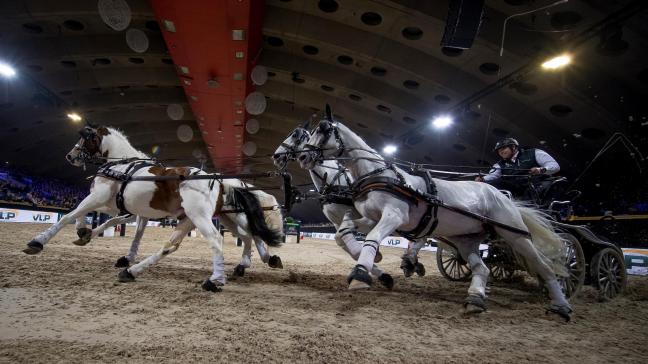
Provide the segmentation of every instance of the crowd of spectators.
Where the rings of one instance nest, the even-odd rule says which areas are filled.
[[[53,207],[65,209],[70,209],[76,206],[89,192],[85,189],[75,186],[53,179],[48,178],[34,177],[9,168],[0,168],[0,202],[27,205],[35,207]]]

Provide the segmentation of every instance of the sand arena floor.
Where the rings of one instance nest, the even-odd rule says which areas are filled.
[[[648,278],[631,277],[626,295],[609,303],[598,303],[588,286],[574,302],[576,312],[571,323],[565,324],[554,315],[544,315],[545,299],[531,280],[518,279],[516,283],[494,285],[488,302],[490,310],[476,317],[464,317],[460,311],[468,284],[448,282],[438,274],[433,254],[423,253],[421,259],[429,273],[424,277],[404,278],[399,268],[399,249],[384,248],[382,266],[395,277],[395,289],[389,292],[378,285],[370,291],[350,292],[346,290],[345,278],[353,263],[333,242],[308,240],[298,245],[293,242],[271,250],[282,257],[284,270],[273,270],[262,264],[255,251],[252,266],[243,278],[229,281],[223,292],[215,294],[202,291],[199,284],[211,273],[210,251],[202,238],[187,238],[180,249],[132,283],[118,283],[114,261],[129,250],[130,238],[99,238],[82,248],[70,243],[77,238],[73,227],[69,226],[53,239],[40,256],[27,256],[21,252],[26,242],[47,225],[2,223],[0,229],[0,362],[253,362],[393,363],[468,362],[644,362],[648,356]],[[148,228],[140,252],[146,255],[158,249],[169,236],[170,228]],[[226,269],[230,274],[240,257],[241,249],[228,234],[225,247]]]

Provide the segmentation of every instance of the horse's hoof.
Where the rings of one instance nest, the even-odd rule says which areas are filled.
[[[220,283],[218,285],[211,281],[212,280],[206,279],[201,286],[203,290],[213,292],[221,292],[222,290],[223,289],[219,287]]]
[[[383,286],[389,290],[392,290],[394,285],[394,281],[391,275],[387,273],[382,273],[378,278],[378,279]]]
[[[425,276],[426,272],[424,265],[418,262],[416,264],[415,262],[415,266],[414,270],[415,272],[418,276]]]
[[[33,255],[41,253],[43,249],[43,244],[37,241],[33,240],[27,244],[27,248],[24,249],[23,252],[29,255]]]
[[[272,268],[274,268],[283,269],[283,265],[280,257],[276,255],[274,255],[270,257],[268,261],[268,266]]]
[[[239,265],[236,266],[233,272],[233,276],[236,277],[243,277],[245,273],[245,266],[239,264]]]
[[[486,311],[486,306],[484,298],[479,295],[469,294],[467,298],[465,299],[464,304],[464,313],[469,314],[477,314]]]
[[[123,256],[119,258],[114,265],[117,268],[128,268],[130,265],[130,261],[124,256]]]
[[[374,263],[380,263],[382,261],[383,257],[383,256],[380,251],[377,251],[375,256],[374,259]]]
[[[409,259],[405,258],[403,258],[401,262],[400,268],[402,269],[405,277],[411,277],[413,274],[415,270],[415,266]]]
[[[571,318],[571,315],[573,311],[570,306],[561,306],[553,305],[546,309],[546,314],[553,313],[557,314],[567,322],[570,322]]]
[[[124,269],[118,274],[118,278],[120,282],[124,283],[133,282],[135,281],[135,277],[127,270],[129,269]]]
[[[372,279],[367,270],[364,266],[357,264],[353,269],[347,278],[347,281],[349,284],[348,290],[365,289],[370,288],[372,283]]]
[[[84,227],[84,228],[77,229],[77,235],[80,238],[72,243],[79,246],[82,246],[87,245],[90,241],[92,237],[92,230]]]

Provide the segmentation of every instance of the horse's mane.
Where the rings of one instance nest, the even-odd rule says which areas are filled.
[[[110,132],[110,133],[122,138],[128,141],[128,137],[121,131],[113,127],[106,127]]]
[[[133,149],[144,156],[145,158],[149,158],[151,157],[147,154],[133,147],[128,138],[123,132],[113,127],[106,127],[106,128],[110,133],[110,135],[112,135],[122,139]]]

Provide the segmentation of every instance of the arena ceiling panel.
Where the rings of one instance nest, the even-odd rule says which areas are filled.
[[[249,158],[238,152],[238,170],[255,172],[274,169],[268,156],[296,125],[319,114],[329,102],[337,119],[347,124],[378,149],[390,143],[399,147],[398,158],[437,165],[485,166],[495,159],[489,149],[500,136],[515,136],[523,145],[540,146],[556,156],[567,173],[579,173],[612,133],[623,130],[639,145],[647,145],[648,71],[645,65],[648,14],[642,1],[570,1],[537,13],[511,18],[500,55],[504,19],[552,3],[548,1],[487,1],[482,26],[471,50],[441,48],[449,1],[379,0],[338,1],[328,0],[271,0],[251,4],[264,7],[263,44],[257,63],[268,68],[268,82],[256,89],[267,97],[266,111],[257,117],[261,130],[255,134],[243,133],[244,141],[256,142],[257,152]],[[68,165],[63,157],[76,141],[79,126],[66,118],[67,111],[76,110],[92,123],[111,125],[124,130],[136,147],[148,153],[159,150],[157,157],[170,163],[198,165],[203,155],[213,157],[206,167],[218,170],[223,166],[208,150],[181,79],[182,70],[176,65],[164,39],[165,26],[161,26],[149,2],[141,0],[128,1],[130,20],[128,28],[143,31],[149,44],[145,52],[140,53],[127,43],[127,29],[117,30],[104,23],[96,1],[60,1],[28,0],[19,2],[5,1],[0,4],[0,57],[20,70],[17,78],[1,81],[0,150],[4,162],[35,174],[79,181],[88,173]],[[570,52],[574,63],[558,72],[519,72],[539,67],[539,61],[564,51]],[[456,123],[444,131],[429,128],[431,118],[450,111]],[[176,136],[179,125],[189,125],[193,131],[192,140],[183,144]],[[181,105],[185,113],[173,121],[166,110],[173,104]],[[308,183],[308,176],[294,167],[296,183]],[[492,88],[509,74],[509,82]],[[467,102],[481,90],[488,91]]]

